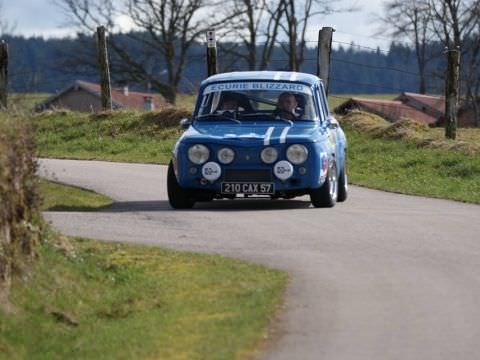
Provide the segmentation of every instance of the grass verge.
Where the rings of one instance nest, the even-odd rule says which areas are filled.
[[[359,113],[342,120],[349,144],[348,152],[349,178],[352,183],[372,188],[402,193],[456,200],[480,204],[480,157],[476,151],[476,144],[467,142],[460,142],[430,141],[429,134],[431,130],[425,129],[418,125],[407,122],[391,125],[382,123],[383,120],[369,114]]]
[[[87,190],[76,187],[61,184],[44,180],[40,180],[39,185],[39,189],[42,199],[42,210],[51,211],[95,211],[109,206],[114,202],[106,196]]]
[[[66,239],[51,235],[39,249],[39,258],[30,274],[14,281],[10,296],[14,309],[13,313],[0,313],[0,358],[5,359],[205,359],[237,359],[251,354],[263,337],[269,320],[278,306],[286,283],[286,275],[282,272],[214,255],[200,255],[147,247],[105,243],[82,239]]]
[[[170,158],[174,143],[181,133],[178,123],[180,119],[191,115],[187,110],[167,109],[159,112],[149,113],[126,111],[93,115],[66,111],[41,113],[33,116],[32,121],[34,125],[37,145],[41,157],[81,159],[88,160],[93,159],[111,161],[152,163],[166,163]]]

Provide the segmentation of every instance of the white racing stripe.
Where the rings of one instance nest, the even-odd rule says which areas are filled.
[[[282,132],[280,136],[280,143],[282,144],[286,143],[286,141],[287,135],[290,129],[290,127],[285,127]]]
[[[270,145],[270,139],[272,134],[274,130],[274,127],[269,127],[266,132],[264,140],[264,145],[266,146]]]
[[[295,81],[297,78],[297,73],[295,72],[293,72],[290,77],[289,80],[291,81]]]
[[[276,74],[274,76],[274,80],[280,80],[282,74],[280,73],[282,72],[276,72]]]

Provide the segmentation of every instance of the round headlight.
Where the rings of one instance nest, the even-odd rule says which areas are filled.
[[[233,150],[229,148],[223,148],[219,150],[217,155],[219,162],[221,162],[223,164],[228,164],[232,163],[235,157],[235,154]]]
[[[206,146],[199,144],[198,144],[191,146],[188,150],[188,157],[191,162],[195,164],[200,165],[204,163],[208,160],[210,154],[209,150]]]
[[[275,162],[278,158],[278,152],[275,148],[271,147],[266,147],[268,148],[264,148],[261,153],[261,158],[263,162],[267,164],[271,164]]]
[[[288,160],[292,163],[296,165],[302,164],[303,163],[307,160],[308,156],[308,149],[303,145],[298,144],[294,144],[289,147],[286,154]]]

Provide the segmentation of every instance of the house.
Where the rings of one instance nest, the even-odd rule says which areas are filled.
[[[99,84],[77,80],[73,84],[39,104],[34,108],[38,111],[55,108],[60,108],[83,112],[96,112],[101,110],[101,88]],[[120,88],[112,88],[112,105],[114,109],[121,109],[125,108],[149,111],[169,106],[161,95],[148,93],[130,91],[127,86]]]
[[[402,118],[408,118],[416,120],[432,127],[444,126],[445,98],[441,96],[426,95],[407,92],[404,92],[391,101],[353,97],[337,107],[333,110],[339,114],[344,114],[355,109],[362,110],[376,114],[384,118],[389,121],[394,122]],[[475,113],[472,105],[466,104],[460,104],[458,112],[458,127],[476,127],[475,117]]]
[[[401,102],[404,104],[409,106],[438,119],[440,119],[444,116],[445,108],[445,96],[438,96],[419,94],[407,92],[404,92],[394,99]]]
[[[362,110],[373,113],[382,117],[391,122],[394,122],[402,118],[409,118],[414,119],[430,126],[436,126],[440,118],[428,112],[420,110],[415,107],[398,100],[383,100],[359,98],[354,97],[335,108],[334,111],[339,114],[345,114],[353,110]],[[440,116],[444,116],[441,113]]]

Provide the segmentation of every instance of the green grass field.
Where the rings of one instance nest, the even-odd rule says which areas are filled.
[[[287,278],[285,273],[255,265],[214,255],[201,255],[150,247],[125,245],[80,239],[68,239],[52,234],[40,247],[38,260],[30,274],[14,281],[10,297],[13,307],[10,313],[0,311],[0,359],[169,359],[240,359],[251,355],[266,335],[267,325],[280,304]]]
[[[352,183],[372,188],[408,194],[413,194],[448,199],[480,204],[480,155],[470,155],[457,151],[450,151],[443,149],[419,148],[415,143],[399,140],[375,138],[360,131],[345,127],[349,143],[348,156],[348,165],[349,179]]]

